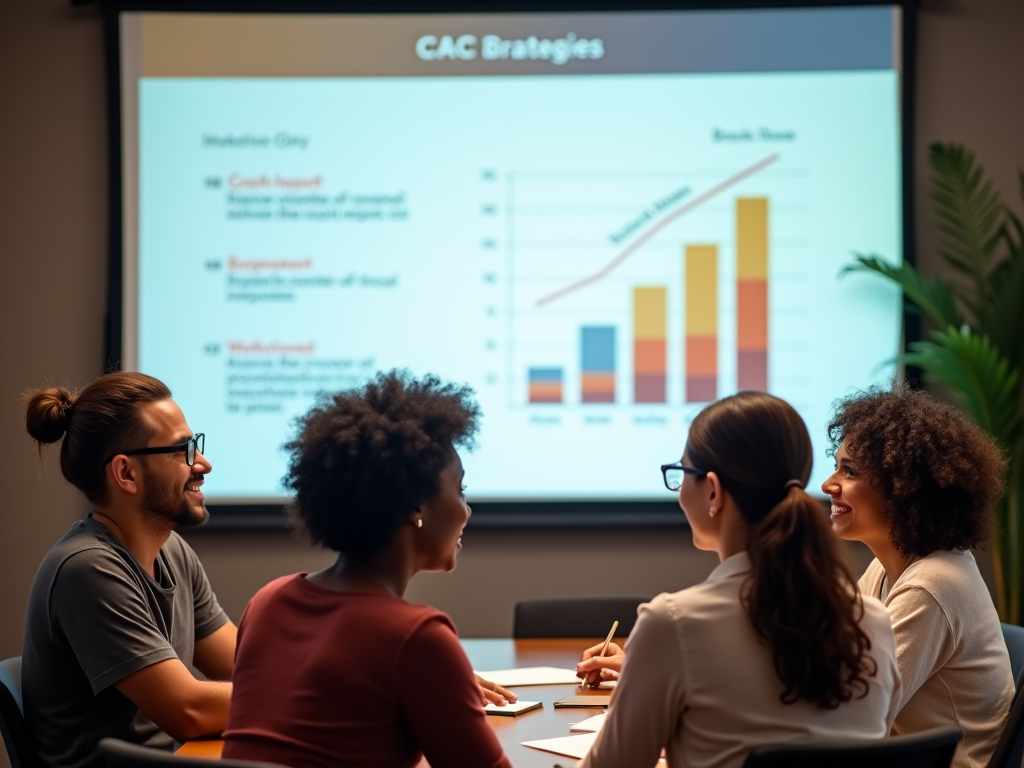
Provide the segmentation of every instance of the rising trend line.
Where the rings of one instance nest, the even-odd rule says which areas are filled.
[[[728,178],[680,207],[653,225],[603,267],[592,274],[538,299],[535,305],[542,306],[565,296],[605,277],[628,258],[637,249],[667,225],[744,179],[762,170],[779,159],[779,154],[774,154]]]

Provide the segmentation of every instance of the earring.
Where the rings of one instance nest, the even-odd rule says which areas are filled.
[[[709,515],[710,517],[714,517],[716,513],[716,509],[712,506],[709,511]]]
[[[417,518],[416,523],[416,527],[418,528],[422,528],[423,524],[423,522],[422,518]]]

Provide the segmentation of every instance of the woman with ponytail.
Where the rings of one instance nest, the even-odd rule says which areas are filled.
[[[589,650],[578,670],[591,684],[621,666],[617,691],[606,722],[589,754],[577,765],[587,768],[649,768],[665,749],[669,766],[739,767],[754,746],[818,737],[881,738],[889,734],[899,682],[892,631],[886,611],[876,599],[860,596],[820,505],[804,491],[812,466],[812,444],[802,419],[787,402],[765,393],[743,392],[710,405],[694,419],[681,462],[662,467],[667,487],[677,491],[697,548],[716,552],[721,562],[703,583],[677,593],[660,595],[641,608],[625,654],[616,647],[611,657],[602,659]]]

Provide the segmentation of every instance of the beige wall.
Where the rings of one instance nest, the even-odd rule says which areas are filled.
[[[25,389],[49,381],[85,384],[100,372],[106,267],[106,136],[100,19],[96,8],[74,9],[64,0],[2,1],[0,8],[0,250],[3,266],[0,302],[3,361],[0,370],[0,487],[4,487],[0,533],[0,658],[20,653],[25,600],[36,565],[49,546],[82,511],[83,503],[61,481],[53,456],[40,466],[23,427],[18,398]],[[499,635],[509,632],[512,604],[521,594],[621,591],[648,593],[686,586],[704,577],[714,559],[693,549],[684,530],[671,531],[469,532],[458,571],[450,576],[424,576],[414,581],[410,596],[449,611],[466,636]],[[962,141],[974,147],[1006,195],[1015,194],[1015,168],[1024,167],[1024,100],[1022,96],[1024,5],[1020,0],[927,0],[921,20],[917,155],[922,162],[925,144],[934,140]],[[192,539],[226,608],[236,620],[251,592],[275,575],[322,566],[329,558],[285,534],[205,532]],[[922,244],[931,244],[924,217],[919,215]],[[934,259],[922,253],[924,267],[935,270]]]

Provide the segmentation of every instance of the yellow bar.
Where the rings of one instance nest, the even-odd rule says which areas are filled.
[[[717,332],[717,264],[718,248],[714,245],[687,245],[685,249],[685,295],[686,299],[685,320],[686,336],[715,336]]]
[[[663,287],[634,287],[633,292],[634,324],[634,338],[641,339],[666,339],[666,316],[667,290]]]
[[[766,280],[768,276],[768,198],[738,198],[736,202],[736,240],[737,280]]]

